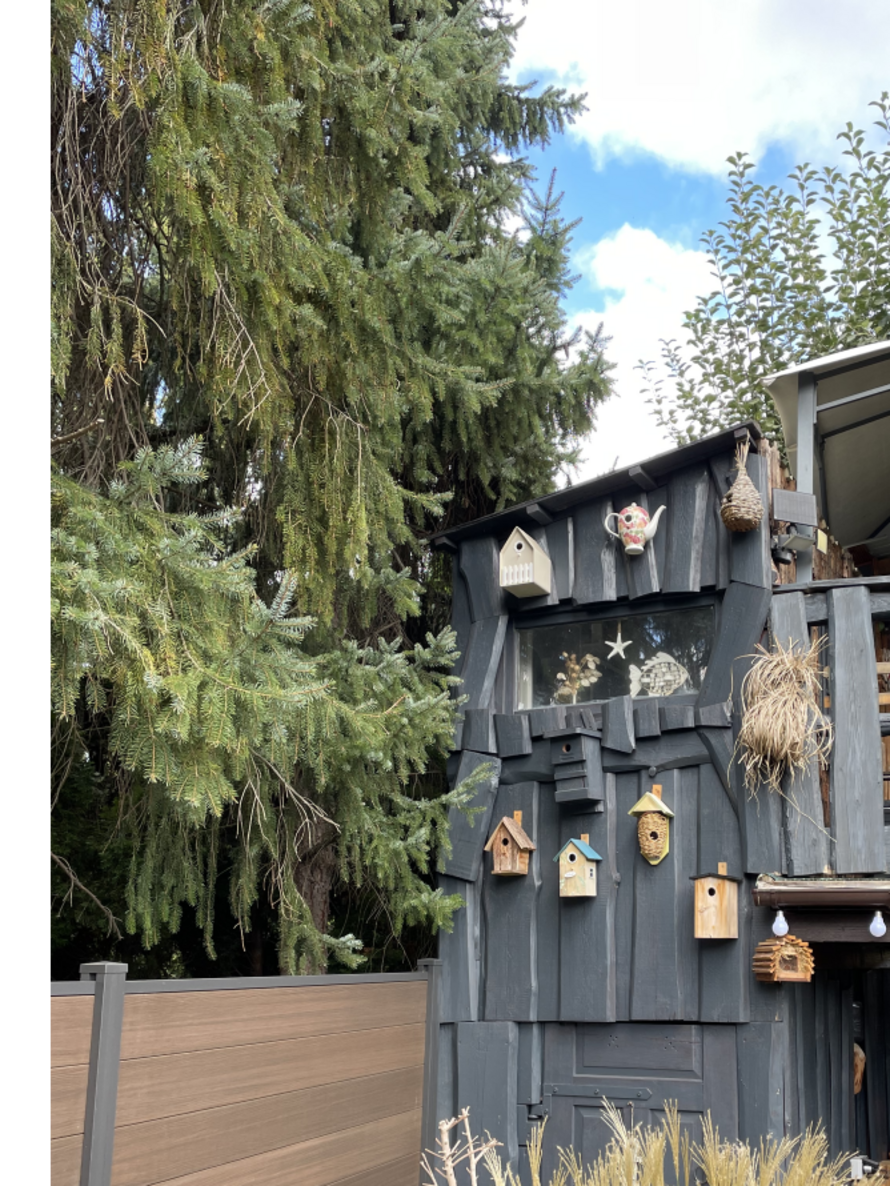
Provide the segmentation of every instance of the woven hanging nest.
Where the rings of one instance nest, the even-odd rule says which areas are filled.
[[[764,512],[763,504],[757,489],[746,472],[746,462],[750,443],[746,441],[736,449],[736,480],[722,500],[720,514],[724,524],[730,531],[742,533],[752,530],[758,526],[762,519]]]
[[[668,819],[659,812],[646,812],[638,817],[638,839],[642,855],[648,859],[655,859],[661,857],[664,851],[668,832]]]

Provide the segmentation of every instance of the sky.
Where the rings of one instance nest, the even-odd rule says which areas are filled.
[[[581,277],[564,304],[571,325],[594,329],[601,321],[612,340],[606,355],[615,365],[616,396],[600,407],[596,432],[584,443],[583,460],[571,480],[581,481],[672,448],[641,393],[636,362],[659,357],[659,339],[682,338],[683,313],[713,287],[700,236],[725,218],[727,156],[743,150],[759,165],[752,177],[763,184],[782,184],[796,163],[843,166],[842,147],[835,138],[850,120],[857,128],[869,128],[872,117],[868,104],[890,88],[890,5],[884,0],[650,0],[517,0],[514,11],[526,19],[518,36],[511,74],[516,82],[558,85],[586,96],[587,113],[545,149],[528,152],[543,189],[553,169],[565,219],[583,219],[572,235],[572,271]]]

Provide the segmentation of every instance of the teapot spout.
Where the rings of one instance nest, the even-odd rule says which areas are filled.
[[[647,541],[651,540],[655,535],[660,517],[666,508],[663,504],[657,510],[654,516],[647,525],[644,530],[644,534]]]

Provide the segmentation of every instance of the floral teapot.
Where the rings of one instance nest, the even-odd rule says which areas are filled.
[[[653,538],[656,532],[659,519],[666,507],[660,506],[651,520],[647,510],[634,503],[632,503],[618,512],[611,512],[603,522],[608,533],[622,542],[626,555],[638,555],[643,553],[646,542]],[[610,528],[608,521],[616,517],[618,528],[617,532]]]

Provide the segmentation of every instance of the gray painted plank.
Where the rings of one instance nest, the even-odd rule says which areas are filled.
[[[575,578],[573,594],[575,601],[580,604],[587,604],[615,601],[617,596],[617,554],[611,538],[605,530],[604,523],[607,515],[615,509],[609,499],[604,499],[578,507],[574,513]]]
[[[617,827],[614,776],[605,776],[605,811],[601,814],[585,814],[562,819],[560,844],[587,832],[592,847],[603,858],[597,868],[597,896],[593,899],[563,899],[559,901],[560,963],[559,968],[560,1018],[565,1021],[610,1022],[616,1020],[616,996],[617,972],[615,938],[615,918],[618,887],[616,879],[618,871],[616,848]],[[552,876],[557,877],[558,867],[551,860]]]
[[[517,1101],[519,1105],[538,1104],[541,1100],[543,1045],[543,1027],[537,1023],[520,1024],[518,1028],[519,1036],[517,1084]]]
[[[874,643],[868,590],[862,586],[832,589],[828,594],[831,709],[835,732],[830,771],[832,824],[836,840],[836,869],[839,874],[880,872],[884,870],[882,757],[876,683]]]
[[[669,516],[669,508],[668,485],[662,485],[647,495],[649,514],[654,517],[661,505],[666,508],[659,521],[659,525],[652,543],[654,548],[658,587],[663,588],[666,559],[666,551],[668,534],[665,528],[665,521]]]
[[[454,554],[452,558],[452,607],[450,624],[457,634],[456,643],[460,656],[452,670],[453,675],[459,676],[465,663],[472,621],[468,591],[460,569],[458,555]]]
[[[731,728],[732,723],[731,706],[731,701],[724,702],[695,708],[694,713],[694,722],[697,727],[724,728]]]
[[[492,874],[492,854],[485,854],[482,887],[484,929],[485,998],[484,1015],[486,1020],[535,1021],[537,1016],[538,985],[537,944],[537,907],[542,877],[542,862],[547,857],[537,848],[530,856],[528,874],[521,876],[496,876]],[[540,786],[536,781],[499,787],[491,827],[496,827],[499,820],[520,810],[522,814],[522,827],[534,843],[538,842]]]
[[[459,762],[455,785],[468,778],[486,763],[491,768],[478,786],[469,804],[470,808],[483,808],[471,819],[457,808],[452,808],[449,814],[450,836],[452,852],[445,862],[444,872],[451,877],[458,877],[468,881],[476,881],[481,867],[483,847],[488,837],[491,817],[501,765],[500,760],[492,756],[463,751]]]
[[[623,563],[628,595],[631,600],[657,593],[660,589],[656,558],[655,543],[654,538],[645,545],[642,555],[629,556],[619,544],[618,549],[623,553]],[[648,494],[640,492],[631,499],[648,512],[650,508]],[[668,511],[661,515],[657,530],[663,529],[664,519]]]
[[[709,460],[709,469],[711,477],[716,537],[716,584],[718,589],[726,588],[729,584],[731,559],[730,551],[732,535],[722,522],[719,512],[722,499],[732,484],[733,478],[733,459],[730,454],[723,457],[714,457]]]
[[[767,589],[772,588],[772,565],[770,553],[768,468],[765,459],[752,452],[747,458],[747,473],[758,490],[764,509],[764,515],[758,527],[751,531],[742,533],[731,532],[731,551],[730,570],[731,582],[740,581]]]
[[[552,860],[561,846],[560,830],[562,810],[553,799],[554,785],[550,783],[542,786],[539,804],[539,835],[536,839],[540,860],[542,882],[538,897],[537,922],[536,926],[538,973],[538,1021],[557,1021],[559,1017],[559,977],[560,955],[558,867]]]
[[[658,698],[643,698],[634,702],[634,711],[633,724],[635,737],[640,738],[657,737],[661,734]]]
[[[732,760],[733,737],[731,729],[698,727],[697,733],[709,755],[710,761],[720,779],[734,813],[739,816],[739,807],[735,789],[732,782],[730,769]]]
[[[616,823],[616,861],[620,879],[616,902],[615,929],[616,964],[618,971],[616,990],[616,1012],[618,1021],[630,1021],[630,995],[634,926],[634,875],[635,863],[642,860],[639,851],[635,819],[627,814],[640,796],[640,778],[638,773],[622,773],[615,775],[606,775],[607,780],[615,779]]]
[[[502,767],[500,781],[505,784],[510,784],[530,781],[553,782],[553,770],[550,755],[550,743],[548,739],[539,737],[533,741],[531,753],[506,759]]]
[[[753,905],[752,894],[755,877],[747,874],[745,881],[740,887],[739,895],[740,911],[740,935],[744,934],[747,947],[744,957],[748,971],[748,989],[750,1001],[750,1016],[752,1022],[774,1022],[787,1020],[787,1006],[784,985],[757,981],[751,972],[751,963],[756,946],[765,940],[773,938],[772,927],[776,913],[770,909],[760,908]]]
[[[465,540],[460,544],[459,567],[466,582],[473,621],[497,616],[503,613],[506,599],[499,583],[499,550],[496,539],[490,535],[477,539]]]
[[[705,1088],[707,1109],[723,1141],[734,1141],[738,1138],[739,1118],[739,1097],[737,1063],[736,1034],[734,1027],[706,1025],[702,1027],[703,1048],[702,1053],[702,1077]]]
[[[497,754],[497,749],[493,713],[486,709],[466,709],[464,715],[464,723],[461,748],[487,754]]]
[[[631,753],[635,746],[633,711],[634,702],[629,695],[610,699],[603,704],[603,734],[602,743],[604,747],[624,753]]]
[[[532,743],[528,716],[523,714],[495,714],[494,723],[496,735],[498,757],[505,758],[532,754]]]
[[[545,732],[552,732],[566,728],[566,706],[556,705],[537,709],[529,713],[530,730],[532,738],[538,738],[543,736]]]
[[[705,539],[710,482],[707,468],[703,466],[682,470],[671,477],[669,485],[669,502],[666,516],[668,537],[664,584],[664,592],[697,592],[701,586],[702,551]]]
[[[840,1041],[841,1063],[837,1077],[840,1089],[840,1112],[841,1116],[840,1149],[845,1152],[851,1152],[855,1147],[854,1103],[853,1090],[853,1049],[852,1016],[853,990],[852,986],[841,987],[840,1000]],[[846,1055],[846,1067],[842,1064]]]
[[[830,1065],[828,1031],[829,1027],[826,972],[817,969],[814,974],[813,984],[814,992],[814,1009],[815,1025],[813,1033],[813,1043],[817,1072],[816,1085],[818,1118],[827,1136],[830,1131],[831,1098],[830,1085]]]
[[[784,1119],[784,1098],[780,1043],[779,1024],[753,1022],[736,1028],[737,1044],[739,1099],[739,1137],[756,1147],[763,1136],[771,1135],[778,1139],[783,1135]]]
[[[461,1107],[469,1107],[471,1128],[477,1134],[489,1133],[503,1144],[501,1155],[506,1162],[514,1163],[519,1155],[516,1125],[516,1101],[519,1038],[517,1024],[507,1021],[486,1022],[460,1023],[457,1028],[457,1068],[458,1096]]]
[[[733,679],[734,663],[739,657],[750,654],[761,636],[770,606],[771,594],[769,589],[733,581],[729,586],[722,602],[719,628],[699,695],[698,704],[700,708],[727,701],[734,687],[738,687],[738,678]]]
[[[841,985],[836,979],[829,979],[826,984],[826,1010],[829,1063],[830,1118],[826,1125],[829,1137],[831,1154],[835,1156],[846,1151],[843,1140],[844,1119],[842,1109],[842,1081],[852,1063],[852,1054],[850,1046],[843,1050],[841,1039]]]
[[[695,870],[695,817],[698,809],[694,797],[681,794],[681,776],[676,770],[661,775],[664,802],[676,813],[671,822],[670,852],[659,865],[652,866],[637,852],[634,863],[633,964],[630,1005],[632,1020],[680,1020],[696,1014],[698,1002],[686,1000],[683,961],[690,962],[697,976],[698,951],[690,939],[693,916],[693,884],[690,879]],[[640,794],[649,789],[652,780],[645,776],[640,783]],[[687,831],[692,834],[690,845]]]
[[[508,619],[506,615],[474,621],[471,628],[466,657],[463,665],[461,693],[468,697],[465,710],[490,708],[498,667],[502,654]]]
[[[863,1047],[866,1054],[866,1075],[869,1067],[878,1067],[878,1072],[867,1079],[866,1086],[869,1144],[868,1155],[877,1160],[882,1160],[890,1147],[890,1103],[887,1078],[890,1073],[890,1051],[884,1006],[881,989],[883,980],[890,979],[886,971],[867,971],[864,975],[863,997],[865,1034]],[[887,1074],[882,1073],[883,1068],[887,1068]]]
[[[456,1084],[456,1028],[454,1024],[447,1024],[439,1026],[439,1038],[437,1067],[438,1075],[436,1109],[436,1121],[453,1118],[458,1112],[455,1096]]]
[[[570,516],[550,524],[546,529],[548,548],[553,568],[555,591],[558,600],[567,600],[573,598],[575,557],[573,520]]]
[[[681,729],[693,729],[695,722],[695,710],[692,704],[667,704],[662,706],[659,711],[659,715],[662,732],[674,731]]]
[[[696,765],[709,760],[708,752],[694,730],[676,732],[638,742],[632,754],[625,754],[604,748],[602,760],[604,771],[617,773],[654,767],[659,771],[674,769],[685,766]]]
[[[808,769],[793,779],[787,776],[783,784],[783,807],[788,873],[794,876],[825,873],[830,862],[830,837],[824,827],[818,763],[813,761]],[[805,616],[803,594],[797,594],[773,598],[770,617],[772,637],[784,648],[807,649],[810,644],[809,631]]]
[[[439,955],[442,961],[441,976],[441,1017],[443,1022],[476,1020],[479,1015],[479,944],[480,892],[477,884],[439,874],[437,884],[445,896],[456,894],[463,898],[465,906],[454,913],[452,932],[439,932]]]
[[[753,794],[744,787],[743,773],[738,761],[734,761],[731,770],[731,780],[740,809],[740,819],[745,869],[748,873],[775,873],[784,871],[784,846],[782,842],[782,805],[780,797],[761,785]]]
[[[719,504],[715,496],[714,488],[709,476],[709,483],[700,572],[700,589],[707,589],[717,587],[719,564],[719,549],[726,531],[719,517]],[[727,569],[728,567],[728,550],[727,552]]]
[[[741,877],[743,871],[739,822],[725,793],[722,782],[716,769],[711,763],[703,763],[698,769],[699,785],[698,873],[716,872],[720,861],[726,862],[729,876]]]

